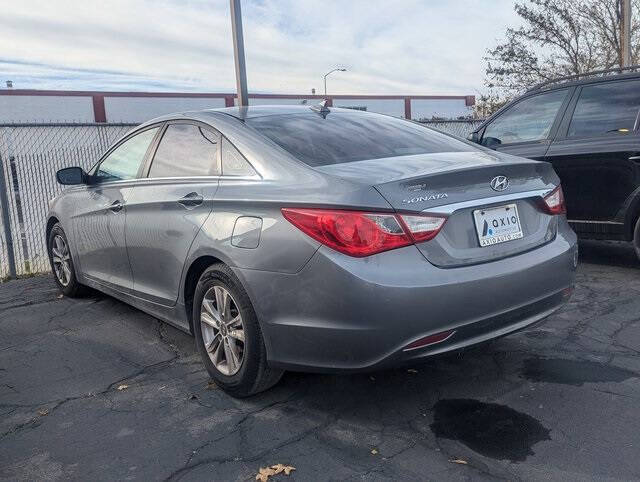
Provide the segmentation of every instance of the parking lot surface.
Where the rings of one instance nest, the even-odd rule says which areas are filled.
[[[0,478],[9,480],[62,479],[93,480],[114,479],[253,480],[260,468],[280,463],[296,467],[290,476],[279,474],[268,480],[412,479],[417,480],[479,479],[537,480],[640,479],[640,267],[630,246],[611,243],[582,243],[577,288],[569,304],[539,327],[457,354],[442,356],[413,367],[362,375],[336,376],[288,373],[274,389],[249,399],[235,401],[210,383],[189,336],[109,297],[97,294],[78,300],[60,297],[50,277],[39,277],[0,284]]]

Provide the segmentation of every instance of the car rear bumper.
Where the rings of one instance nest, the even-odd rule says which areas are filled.
[[[478,343],[516,331],[539,321],[560,307],[567,299],[573,287],[577,254],[576,236],[562,220],[555,239],[544,246],[519,255],[479,265],[445,269],[435,267],[426,260],[414,245],[365,258],[351,258],[324,247],[320,248],[302,270],[295,274],[283,274],[253,270],[236,269],[251,298],[263,331],[270,364],[287,369],[324,372],[369,370],[399,364]],[[407,350],[407,346],[420,338],[448,331],[454,331],[446,340],[425,347]]]

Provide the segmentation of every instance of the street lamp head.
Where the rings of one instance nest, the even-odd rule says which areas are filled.
[[[334,69],[328,72],[324,75],[324,85],[325,97],[327,94],[326,82],[327,76],[328,76],[332,73],[338,71],[344,72],[348,69],[344,68],[334,68]]]

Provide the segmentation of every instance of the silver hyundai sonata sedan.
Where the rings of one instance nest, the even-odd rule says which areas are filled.
[[[321,106],[269,106],[188,112],[160,117],[137,127],[113,145],[88,173],[76,167],[57,171],[58,182],[71,186],[51,202],[46,232],[52,269],[60,289],[70,297],[89,285],[193,334],[207,370],[218,385],[234,396],[248,396],[275,385],[284,370],[332,372],[376,369],[409,362],[499,337],[536,323],[559,308],[571,294],[577,260],[576,237],[566,222],[564,200],[558,178],[549,164],[490,151],[408,121],[382,115]]]

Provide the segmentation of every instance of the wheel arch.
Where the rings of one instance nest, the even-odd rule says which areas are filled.
[[[628,205],[625,218],[624,235],[626,240],[632,241],[634,236],[634,230],[637,222],[640,217],[640,187],[635,192],[631,201]]]
[[[48,218],[46,226],[46,240],[48,245],[48,241],[49,237],[51,231],[55,225],[56,224],[60,223],[59,219],[56,216],[52,215]]]
[[[185,276],[183,289],[184,303],[186,314],[186,318],[188,322],[190,331],[193,335],[193,298],[198,281],[203,272],[210,266],[218,263],[225,264],[219,257],[208,254],[195,258],[190,264]]]

